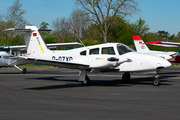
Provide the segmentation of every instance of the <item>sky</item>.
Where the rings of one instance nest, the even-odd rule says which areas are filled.
[[[180,0],[139,0],[139,4],[138,8],[141,10],[137,14],[133,14],[132,16],[127,18],[130,22],[134,23],[136,21],[140,18],[146,21],[147,22],[145,23],[149,25],[150,31],[148,32],[157,32],[160,30],[169,31],[170,35],[175,34],[176,36],[180,30],[180,4]],[[32,24],[38,27],[43,21],[50,24],[48,27],[51,28],[52,22],[54,20],[57,18],[66,17],[68,18],[73,11],[77,7],[74,1],[76,0],[20,0],[20,2],[23,6],[22,9],[27,10],[27,14],[23,15],[31,25]],[[7,8],[13,4],[14,0],[1,0],[0,3],[0,14],[6,14],[7,10]]]

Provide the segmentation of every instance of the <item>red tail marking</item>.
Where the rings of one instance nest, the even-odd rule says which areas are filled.
[[[140,36],[138,35],[134,36],[132,36],[133,40],[142,40]]]
[[[151,42],[147,42],[143,44],[157,44],[162,42],[158,41],[153,41]]]

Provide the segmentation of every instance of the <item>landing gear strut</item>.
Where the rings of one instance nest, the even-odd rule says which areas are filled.
[[[27,73],[27,69],[25,68],[22,69],[18,67],[15,65],[14,66],[14,67],[21,71],[24,75],[25,74]]]
[[[90,79],[87,75],[87,71],[85,70],[80,70],[79,80],[77,81],[79,81],[83,84],[82,85],[86,86],[90,85]]]
[[[125,72],[122,77],[123,82],[128,83],[130,80],[130,73],[129,72]]]

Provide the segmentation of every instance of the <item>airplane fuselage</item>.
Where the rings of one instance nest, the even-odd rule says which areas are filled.
[[[0,51],[0,67],[8,67],[16,65],[21,65],[29,63],[27,62],[19,61],[14,59],[10,59],[15,56],[9,54],[5,51]]]
[[[78,48],[70,50],[50,51],[44,56],[43,55],[38,57],[37,59],[43,59],[57,61],[75,63],[89,65],[89,69],[98,69],[102,70],[109,69],[115,69],[121,72],[128,72],[143,71],[147,71],[156,70],[159,68],[165,68],[170,66],[171,64],[167,61],[164,59],[160,58],[156,56],[139,53],[132,50],[132,49],[125,45],[120,43],[107,43],[105,44],[97,45],[93,46]],[[119,60],[117,61],[115,60],[109,61],[110,58],[115,58]],[[161,61],[161,64],[158,62]]]

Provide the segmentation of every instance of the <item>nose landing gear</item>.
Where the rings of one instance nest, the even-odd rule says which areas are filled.
[[[159,76],[158,74],[155,74],[155,79],[153,81],[154,86],[160,86],[160,83],[161,85],[159,78],[158,80]]]

